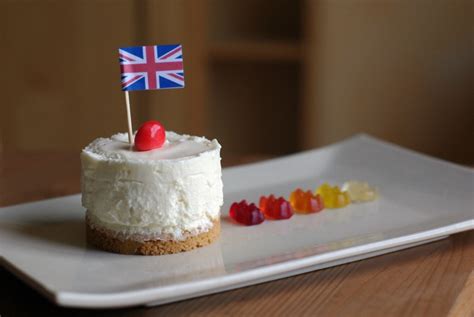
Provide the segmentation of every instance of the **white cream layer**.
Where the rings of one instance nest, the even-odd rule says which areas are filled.
[[[95,140],[81,152],[82,174],[81,178],[82,188],[82,204],[87,210],[92,223],[113,231],[122,237],[139,236],[145,239],[164,239],[183,240],[188,236],[207,231],[213,225],[212,221],[218,218],[223,201],[223,186],[221,178],[220,151],[221,145],[215,140],[210,141],[204,138],[178,134],[169,131],[165,134],[167,139],[163,148],[141,152],[131,150],[126,133],[117,134],[109,138],[100,138]]]

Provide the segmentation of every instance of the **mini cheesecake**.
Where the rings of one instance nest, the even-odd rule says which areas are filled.
[[[120,133],[108,138],[97,138],[81,152],[82,175],[81,173],[82,203],[86,210],[86,229],[88,242],[101,249],[124,254],[159,255],[186,251],[212,243],[220,235],[220,209],[223,203],[223,186],[221,176],[220,151],[221,147],[217,140],[178,134],[167,131],[165,144],[160,148],[148,151],[135,151],[128,141],[127,133]]]

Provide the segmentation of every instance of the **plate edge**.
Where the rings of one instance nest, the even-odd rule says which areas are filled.
[[[418,242],[424,243],[436,238],[474,229],[474,219],[465,221],[408,235],[370,243],[363,245],[312,256],[296,260],[284,262],[239,273],[234,273],[223,278],[219,277],[211,279],[162,287],[116,293],[92,294],[69,292],[58,292],[53,294],[54,302],[61,306],[80,308],[114,308],[135,306],[179,296],[188,296],[211,289],[209,285],[215,285],[211,288],[221,288],[238,283],[250,282],[258,279],[306,268],[327,262],[355,256],[366,253],[374,252]],[[362,254],[360,249],[365,250]],[[269,267],[273,270],[268,272]]]

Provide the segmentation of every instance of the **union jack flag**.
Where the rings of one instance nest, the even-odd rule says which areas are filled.
[[[179,43],[174,45],[163,45],[120,48],[119,53],[120,64],[122,80],[122,91],[158,89],[184,88],[184,77],[182,47]]]

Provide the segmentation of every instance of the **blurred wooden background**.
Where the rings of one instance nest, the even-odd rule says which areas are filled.
[[[330,143],[359,132],[365,132],[435,156],[462,163],[474,164],[474,0],[384,0],[272,0],[204,0],[134,1],[130,0],[14,1],[2,0],[0,4],[1,54],[2,61],[0,123],[0,149],[4,153],[50,151],[77,152],[94,138],[126,130],[124,99],[119,80],[118,47],[151,44],[182,43],[184,48],[186,89],[131,93],[134,128],[147,119],[159,119],[169,130],[218,138],[223,145],[224,162],[229,157],[255,155],[272,156],[285,154]]]

